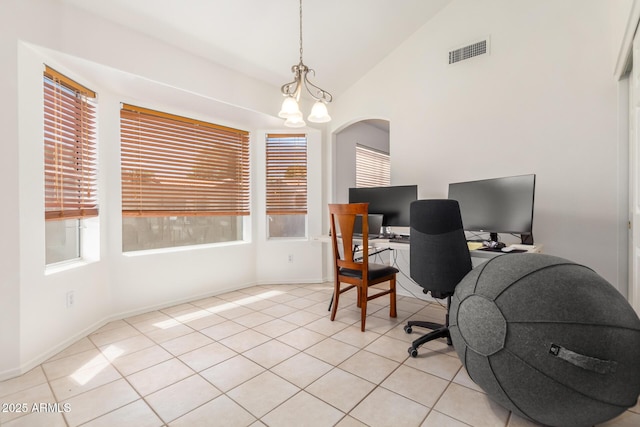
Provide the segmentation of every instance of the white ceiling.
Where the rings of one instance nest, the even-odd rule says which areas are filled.
[[[297,0],[59,0],[140,32],[258,79],[279,86],[292,80],[291,66],[299,62],[299,4]],[[303,58],[305,64],[316,71],[314,83],[337,96],[355,82],[448,4],[452,0],[304,0],[303,5]]]

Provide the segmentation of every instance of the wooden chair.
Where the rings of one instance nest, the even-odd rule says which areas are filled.
[[[368,230],[368,203],[355,203],[353,204],[329,204],[330,222],[334,260],[334,296],[331,314],[331,321],[335,320],[340,295],[353,288],[357,288],[357,305],[361,310],[361,331],[365,330],[367,302],[373,299],[390,294],[390,317],[397,318],[396,305],[396,274],[399,270],[391,266],[373,263],[369,263]],[[357,258],[354,243],[354,226],[358,215],[362,215],[362,243],[357,245],[362,249],[362,258]],[[389,282],[389,289],[374,289],[375,293],[369,295],[369,287],[383,282]],[[341,283],[346,283],[347,287],[341,288]]]

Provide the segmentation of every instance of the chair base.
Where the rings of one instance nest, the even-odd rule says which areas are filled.
[[[441,338],[447,338],[447,345],[452,345],[450,333],[448,327],[444,325],[431,322],[421,321],[410,321],[405,325],[404,329],[407,334],[412,333],[412,328],[416,326],[433,330],[413,341],[411,347],[408,348],[408,352],[411,357],[417,357],[418,352],[418,348],[427,342]]]

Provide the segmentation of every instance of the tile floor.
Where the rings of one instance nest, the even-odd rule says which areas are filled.
[[[429,343],[421,349],[417,358],[408,357],[407,348],[416,334],[408,335],[403,330],[403,322],[408,318],[442,321],[445,311],[440,305],[406,297],[398,297],[398,319],[388,318],[387,298],[370,301],[366,333],[359,330],[359,312],[354,303],[354,292],[343,294],[337,319],[331,323],[327,310],[331,292],[331,284],[258,286],[159,310],[112,322],[20,377],[0,382],[0,402],[13,405],[8,412],[0,412],[0,424],[4,427],[29,426],[136,426],[341,426],[406,426],[439,427],[488,426],[523,427],[536,425],[507,411],[491,401],[469,378],[453,350],[442,341]],[[604,425],[608,426],[640,426],[640,404]]]

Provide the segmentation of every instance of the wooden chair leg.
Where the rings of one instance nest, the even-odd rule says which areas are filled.
[[[339,301],[340,291],[340,283],[336,281],[334,285],[334,291],[332,308],[330,321],[334,321],[336,316]]]
[[[395,275],[390,281],[390,287],[391,291],[390,296],[390,317],[395,318],[397,317],[396,304],[396,282]]]

